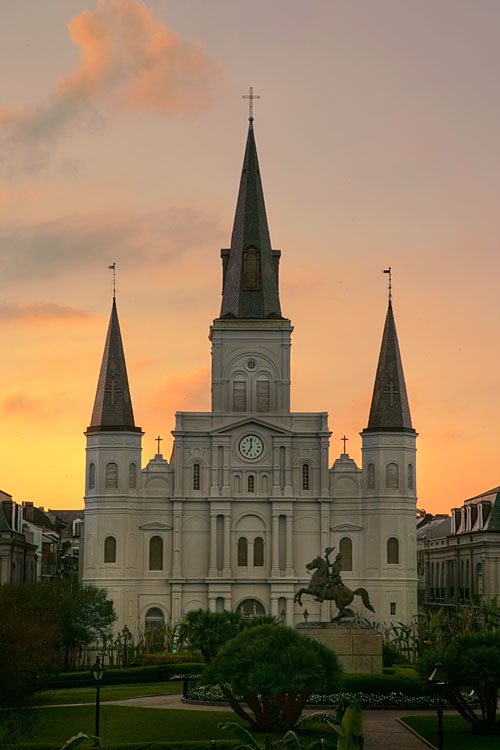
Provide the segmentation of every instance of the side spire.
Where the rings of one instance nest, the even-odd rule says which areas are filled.
[[[364,432],[390,431],[415,433],[412,424],[404,375],[391,300],[389,299],[388,308],[385,323],[375,382],[370,411],[368,425]]]
[[[253,117],[250,116],[248,134],[230,247],[221,251],[223,263],[223,296],[220,317],[249,319],[268,318],[282,318],[279,296],[278,271],[280,250],[272,250],[267,219],[253,126]]]
[[[100,372],[90,426],[86,432],[116,431],[128,431],[141,432],[140,428],[135,426],[133,411],[130,394],[124,353],[119,323],[115,296],[113,296],[112,308]]]

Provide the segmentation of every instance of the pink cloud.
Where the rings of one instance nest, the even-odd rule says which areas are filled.
[[[192,113],[206,107],[210,100],[210,87],[220,71],[220,65],[207,54],[200,42],[182,39],[157,18],[151,9],[138,0],[99,0],[95,11],[86,10],[68,23],[71,41],[80,48],[81,60],[75,71],[59,80],[47,101],[30,108],[14,109],[0,108],[0,122],[16,136],[38,138],[54,135],[78,116],[91,112],[146,111],[168,117]]]
[[[46,303],[23,305],[5,303],[0,305],[0,324],[7,322],[25,322],[29,323],[36,322],[59,321],[71,321],[72,323],[94,317],[92,313],[79,309],[48,302]]]
[[[44,412],[43,406],[41,402],[22,393],[18,392],[6,397],[0,402],[0,412],[4,417],[13,416],[17,417],[21,416],[36,417]]]

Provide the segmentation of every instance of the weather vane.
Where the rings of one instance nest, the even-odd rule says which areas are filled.
[[[116,295],[116,262],[113,262],[108,268],[108,269],[113,271],[113,299],[115,299]]]
[[[388,298],[390,302],[392,299],[392,267],[389,266],[388,268],[383,270],[383,273],[389,275],[388,284]]]
[[[254,119],[253,114],[253,103],[254,99],[260,99],[260,95],[254,95],[253,90],[253,86],[249,86],[249,94],[247,95],[243,95],[242,98],[250,100],[249,101],[249,122],[253,122]]]

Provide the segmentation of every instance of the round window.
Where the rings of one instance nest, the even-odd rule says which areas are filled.
[[[247,362],[247,368],[250,370],[252,370],[256,368],[256,361],[253,359],[249,359]]]

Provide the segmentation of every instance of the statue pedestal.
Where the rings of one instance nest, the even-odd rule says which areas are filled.
[[[373,628],[347,622],[331,623],[312,622],[299,624],[295,627],[300,633],[320,642],[336,653],[345,672],[349,674],[382,674],[382,639]]]

